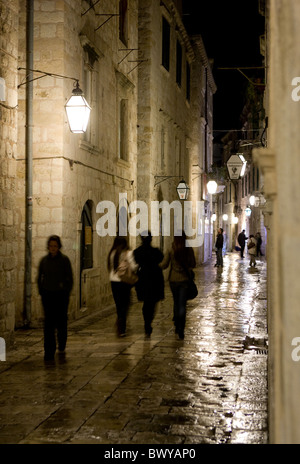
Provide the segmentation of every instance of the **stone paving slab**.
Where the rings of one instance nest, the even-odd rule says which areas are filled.
[[[7,362],[0,362],[0,444],[200,444],[264,444],[268,442],[267,381],[266,262],[258,261],[257,269],[249,269],[247,260],[242,261],[235,252],[224,256],[224,269],[214,268],[212,261],[195,270],[200,295],[188,305],[185,339],[180,341],[174,331],[172,320],[172,299],[167,283],[165,300],[158,306],[151,339],[144,336],[141,308],[134,295],[128,321],[128,332],[125,338],[117,338],[115,331],[115,312],[97,313],[70,324],[66,357],[56,357],[54,364],[45,364],[43,360],[43,335],[40,329],[17,331],[15,347],[7,353]]]

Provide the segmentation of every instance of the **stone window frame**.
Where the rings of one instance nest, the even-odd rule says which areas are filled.
[[[191,65],[189,61],[187,59],[186,61],[185,79],[186,81],[186,100],[189,104],[191,100]]]
[[[116,76],[117,99],[116,114],[117,139],[116,144],[116,157],[118,162],[124,162],[128,164],[130,163],[130,131],[131,113],[133,94],[134,85],[124,74],[117,70],[115,70]],[[125,117],[126,121],[122,120],[121,114],[121,110],[122,104],[125,111],[123,117]],[[122,144],[125,149],[125,156],[120,149]],[[125,127],[122,125],[125,124]]]
[[[164,125],[162,125],[161,128],[161,134],[160,145],[161,163],[161,171],[164,172],[166,167],[167,151],[167,131]]]
[[[129,37],[128,28],[129,30],[128,24],[129,26],[128,19],[128,14],[129,10],[128,6],[129,0],[119,0],[119,40],[127,47],[128,47]]]
[[[82,48],[82,88],[85,97],[92,109],[90,115],[90,119],[87,130],[83,135],[80,142],[80,147],[94,153],[99,154],[100,152],[99,123],[99,60],[104,56],[98,49],[89,39],[86,35],[80,35],[80,41]]]
[[[183,78],[183,66],[184,48],[181,43],[181,42],[178,36],[176,39],[176,83],[180,89],[182,88]],[[179,57],[180,59],[180,65],[179,62]]]
[[[171,56],[171,25],[168,19],[162,14],[161,31],[161,64],[166,71],[170,72]],[[168,26],[168,31],[164,28],[164,26]],[[166,32],[169,32],[168,36]]]

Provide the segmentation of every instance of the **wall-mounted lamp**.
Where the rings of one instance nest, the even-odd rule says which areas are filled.
[[[226,221],[228,220],[228,215],[227,214],[223,214],[223,220]]]
[[[233,217],[233,221],[232,219],[233,224],[237,224],[239,220],[238,217],[234,216]]]
[[[244,176],[247,162],[242,154],[236,153],[238,154],[231,155],[228,161],[227,160],[227,165],[229,176],[231,180],[238,180],[239,178]]]
[[[245,208],[245,213],[247,217],[250,217],[252,212],[250,207],[248,205],[246,209]]]
[[[91,108],[84,97],[82,90],[79,87],[79,82],[77,81],[75,89],[72,91],[72,95],[66,104],[65,107],[69,125],[71,132],[76,133],[83,133],[86,131],[89,120]]]
[[[258,207],[260,203],[260,198],[257,196],[251,195],[249,199],[249,202],[251,206],[253,206]]]
[[[65,106],[66,113],[69,125],[71,132],[76,133],[85,133],[89,120],[91,108],[84,97],[83,91],[80,88],[78,79],[71,77],[45,72],[44,71],[29,69],[20,67],[17,69],[22,70],[30,71],[32,73],[40,73],[41,75],[37,77],[27,80],[18,85],[18,88],[28,83],[42,78],[47,76],[60,78],[65,79],[70,79],[74,81],[74,88],[71,96]]]
[[[215,222],[217,217],[215,213],[213,214],[212,214],[211,218],[212,222]]]
[[[211,180],[207,183],[207,187],[208,193],[212,195],[216,193],[218,186],[217,182],[213,180]]]
[[[180,200],[187,200],[189,193],[190,189],[185,181],[182,179],[176,188],[178,196]],[[159,184],[171,178],[179,178],[182,176],[154,176],[155,180],[156,180],[154,186],[154,187]]]
[[[254,206],[256,200],[254,195],[252,195],[251,197],[250,195],[249,201],[251,206]]]
[[[188,186],[184,180],[181,180],[177,187],[177,191],[179,199],[182,200],[187,200],[189,194],[189,190],[190,190]]]

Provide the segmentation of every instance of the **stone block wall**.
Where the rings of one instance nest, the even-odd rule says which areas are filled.
[[[18,33],[19,29],[18,20],[18,0],[14,0],[10,2],[0,1],[0,23],[1,37],[0,60],[0,77],[4,79],[5,85],[5,99],[0,102],[0,219],[0,240],[1,244],[0,251],[0,337],[4,338],[8,347],[13,341],[13,332],[15,324],[15,317],[16,303],[15,299],[17,276],[17,248],[18,238],[16,228],[18,217],[15,198],[17,187],[17,168],[16,164],[17,148],[17,96],[16,89],[17,79]]]
[[[41,258],[46,252],[46,241],[50,234],[60,234],[63,245],[62,251],[71,258],[74,276],[74,283],[69,310],[71,319],[79,317],[83,313],[100,308],[112,301],[106,266],[106,259],[114,237],[99,238],[96,231],[97,216],[96,207],[100,201],[109,200],[118,205],[119,193],[127,192],[129,202],[134,198],[136,186],[137,128],[137,71],[129,72],[135,64],[126,59],[122,61],[125,46],[119,39],[118,19],[114,16],[102,27],[96,30],[105,18],[95,14],[113,10],[110,2],[106,1],[82,15],[88,8],[89,3],[84,1],[53,1],[35,0],[34,5],[34,69],[79,79],[80,86],[85,93],[86,48],[97,56],[92,74],[93,88],[91,105],[93,119],[92,136],[89,141],[84,134],[72,134],[69,129],[64,110],[64,106],[73,88],[73,80],[47,76],[34,82],[33,204],[32,324],[41,324],[43,313],[36,283],[38,265]],[[93,294],[87,306],[81,307],[81,270],[80,266],[81,228],[81,214],[86,201],[92,205],[93,232],[93,268],[84,272],[91,276],[91,290]],[[124,93],[129,102],[129,137],[128,146],[129,160],[118,159],[118,110],[119,100]],[[129,12],[128,47],[137,48],[137,2],[133,1]],[[24,230],[24,209],[22,203],[24,192],[24,163],[25,153],[21,152],[18,174],[19,178],[19,194],[18,203],[21,220],[18,234]],[[19,244],[19,285],[18,300],[22,301],[22,285],[24,268],[22,264],[24,243]],[[24,115],[20,113],[20,141],[24,128]],[[20,57],[25,58],[24,44],[20,43]],[[17,315],[18,325],[22,320],[22,312]],[[24,91],[19,96],[25,98]]]

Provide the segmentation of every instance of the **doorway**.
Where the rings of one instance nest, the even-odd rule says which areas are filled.
[[[81,218],[82,229],[81,231],[80,254],[80,306],[85,308],[86,304],[86,300],[87,296],[86,292],[87,288],[87,275],[83,270],[89,269],[93,267],[93,228],[92,215],[91,202],[87,201],[84,206],[82,211]]]

